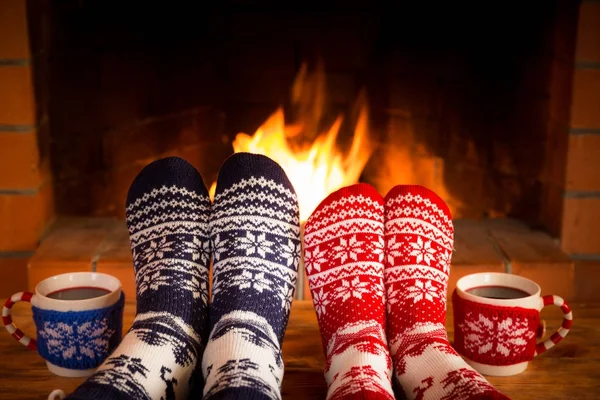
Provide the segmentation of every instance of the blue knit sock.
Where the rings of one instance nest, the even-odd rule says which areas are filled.
[[[213,288],[210,312],[210,336],[202,361],[202,369],[205,380],[204,399],[280,399],[283,364],[281,346],[295,289],[300,249],[298,204],[295,192],[281,167],[267,157],[245,153],[237,153],[226,160],[219,173],[210,224],[213,247]]]
[[[210,208],[208,193],[201,177],[192,165],[179,158],[167,158],[152,163],[143,169],[131,185],[127,200],[127,218],[134,261],[137,291],[137,313],[132,327],[119,346],[94,374],[71,395],[69,399],[185,399],[189,392],[194,370],[200,357],[207,331],[208,270],[210,255],[210,243],[208,235],[208,223]]]

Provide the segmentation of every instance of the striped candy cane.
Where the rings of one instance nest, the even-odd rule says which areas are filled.
[[[15,303],[22,301],[31,302],[33,294],[29,292],[18,292],[6,300],[2,312],[2,321],[6,329],[15,339],[28,348],[33,350],[37,350],[37,343],[35,339],[33,339],[26,335],[13,323],[11,315],[11,309]]]
[[[554,305],[561,308],[564,315],[562,326],[548,339],[536,345],[536,356],[543,353],[554,346],[564,338],[568,333],[572,325],[573,314],[570,308],[563,298],[555,295],[547,295],[542,298],[544,307],[550,305]]]

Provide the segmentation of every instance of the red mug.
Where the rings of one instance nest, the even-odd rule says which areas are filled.
[[[572,325],[573,315],[567,303],[561,297],[553,295],[541,296],[540,286],[528,279],[515,275],[503,273],[479,273],[466,276],[458,280],[457,285],[452,297],[454,313],[454,347],[473,368],[484,375],[497,376],[510,376],[522,373],[533,358],[551,348],[562,340],[568,333]],[[546,340],[537,343],[536,334],[540,328],[540,310],[549,305],[559,306],[563,313],[563,322],[559,330]]]

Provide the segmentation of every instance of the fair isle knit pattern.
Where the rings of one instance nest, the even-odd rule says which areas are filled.
[[[280,166],[266,156],[244,153],[236,153],[226,160],[219,173],[210,224],[213,247],[213,284],[209,326],[210,336],[202,361],[202,369],[205,380],[204,399],[280,399],[284,368],[281,348],[296,284],[300,250],[298,201],[291,184]]]
[[[137,313],[131,329],[118,347],[90,378],[71,395],[69,399],[186,399],[189,392],[194,370],[201,355],[205,334],[203,330],[207,323],[208,273],[210,246],[208,227],[210,204],[207,189],[195,168],[181,158],[167,158],[154,162],[143,169],[131,185],[128,196],[126,213],[134,262],[137,292]]]
[[[394,365],[394,375],[408,399],[455,400],[472,399],[506,399],[456,353],[448,341],[445,326],[446,300],[454,233],[450,211],[444,201],[430,190],[420,186],[395,186],[385,198],[385,238],[386,248],[385,271],[385,284],[387,293],[388,319],[387,329],[391,353]]]
[[[383,239],[384,217],[383,200],[374,188],[365,184],[359,184],[340,189],[327,197],[312,214],[305,225],[304,237],[306,270],[320,329],[326,360],[325,376],[328,386],[327,400],[358,399],[394,400],[391,383],[391,372],[392,366],[385,333],[385,302],[383,278],[384,243]]]

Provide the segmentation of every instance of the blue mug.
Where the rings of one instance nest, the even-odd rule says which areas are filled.
[[[46,362],[49,370],[56,375],[67,377],[84,377],[93,374],[96,368],[108,357],[121,341],[122,333],[124,298],[120,281],[111,275],[92,272],[76,272],[58,275],[45,279],[36,286],[35,293],[25,292],[16,293],[7,300],[3,308],[2,315],[3,323],[8,332],[19,342],[30,349],[36,350]],[[31,302],[37,333],[37,340],[29,337],[13,324],[11,314],[12,305],[20,301]]]

